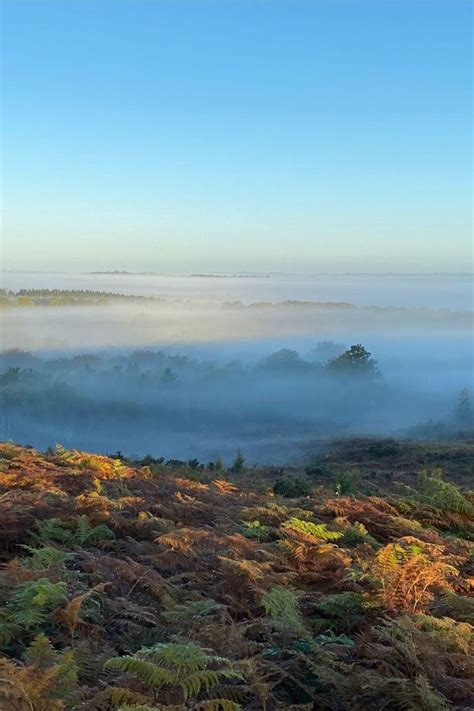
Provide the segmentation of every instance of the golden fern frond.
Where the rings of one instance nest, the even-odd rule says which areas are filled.
[[[57,611],[57,617],[66,624],[72,638],[78,625],[83,622],[79,615],[83,602],[95,593],[103,592],[107,584],[108,583],[101,583],[81,594],[76,596],[69,601],[65,607]]]
[[[155,539],[155,542],[169,547],[180,552],[191,555],[197,543],[201,543],[206,539],[210,538],[211,534],[207,531],[189,528],[181,528],[161,535]]]
[[[230,573],[228,574],[243,576],[254,582],[265,577],[265,576],[271,568],[271,563],[259,563],[249,560],[236,560],[223,556],[217,556],[224,569]]]
[[[51,699],[51,690],[60,672],[59,666],[55,666],[41,670],[35,667],[23,667],[5,658],[0,658],[0,698],[5,704],[5,708],[11,711],[62,711],[64,704],[60,699]]]

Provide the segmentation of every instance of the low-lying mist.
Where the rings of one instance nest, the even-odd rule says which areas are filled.
[[[47,306],[38,305],[3,309],[2,316],[2,344],[4,351],[0,358],[0,437],[44,448],[59,442],[65,446],[108,453],[119,450],[127,455],[209,460],[219,457],[229,461],[239,447],[249,462],[282,464],[300,459],[320,438],[358,434],[446,436],[467,423],[456,422],[454,411],[459,391],[472,383],[471,313],[442,310],[356,307],[347,304],[303,302],[219,305],[160,301],[129,303],[120,301],[101,305]],[[361,344],[372,354],[359,362],[353,355],[334,361],[353,344]]]

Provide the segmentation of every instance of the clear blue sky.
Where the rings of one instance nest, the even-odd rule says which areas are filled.
[[[471,2],[462,0],[6,0],[2,1],[3,259],[5,268],[74,270],[112,268],[185,272],[199,270],[376,271],[472,271],[470,170],[471,166]]]

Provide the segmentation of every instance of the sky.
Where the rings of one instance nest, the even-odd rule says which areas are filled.
[[[44,270],[130,269],[183,273],[199,271],[384,272],[472,272],[471,118],[471,3],[467,0],[2,0],[2,190],[2,264],[5,269]]]

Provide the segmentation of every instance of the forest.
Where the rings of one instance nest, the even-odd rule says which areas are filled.
[[[240,446],[251,463],[289,464],[300,460],[306,451],[316,447],[319,440],[332,436],[373,433],[429,438],[460,439],[472,436],[473,412],[468,389],[416,394],[409,384],[403,387],[383,371],[372,354],[360,343],[347,348],[341,342],[319,341],[304,356],[292,348],[282,348],[248,361],[198,358],[169,350],[101,351],[93,353],[58,354],[57,358],[14,348],[0,353],[0,437],[44,449],[56,443],[100,452],[106,454],[120,449],[128,456],[147,455],[209,460],[220,456],[228,463]]]
[[[112,458],[57,446],[44,453],[10,443],[0,444],[0,544],[2,563],[0,574],[0,707],[9,711],[160,711],[170,710],[233,711],[240,709],[346,710],[431,711],[471,709],[474,695],[473,640],[474,618],[472,545],[474,538],[473,443],[432,443],[369,438],[335,440],[303,467],[251,467],[239,452],[228,467],[220,459],[207,463],[148,457],[133,462],[117,452]]]

